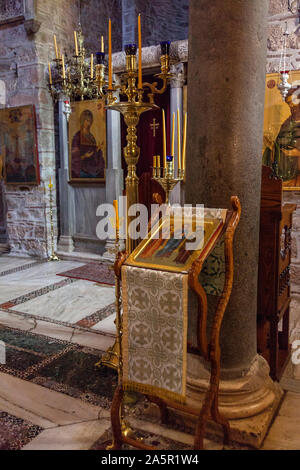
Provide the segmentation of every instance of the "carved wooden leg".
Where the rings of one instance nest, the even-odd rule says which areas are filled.
[[[219,409],[219,403],[218,396],[219,392],[220,370],[220,352],[218,342],[215,346],[215,351],[217,351],[217,354],[212,354],[217,356],[217,360],[212,360],[211,372],[212,390],[213,399],[211,409],[211,416],[214,421],[218,424],[222,425],[224,436],[223,441],[226,446],[229,442],[229,436],[230,428],[228,420],[220,414]]]
[[[212,417],[216,423],[222,425],[224,435],[223,442],[224,446],[229,444],[230,428],[230,426],[228,421],[225,417],[220,414],[218,406],[218,394],[216,394],[213,401],[211,413],[212,413]]]
[[[210,412],[213,398],[212,393],[211,387],[210,386],[206,393],[203,405],[197,420],[195,435],[194,444],[194,450],[203,450],[203,444],[206,426],[208,420],[210,416]]]
[[[114,395],[111,408],[111,419],[113,436],[113,440],[111,446],[109,446],[109,450],[121,450],[123,441],[122,437],[121,420],[121,406],[124,392],[120,384],[116,389]]]

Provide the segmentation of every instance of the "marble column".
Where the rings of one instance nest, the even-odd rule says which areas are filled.
[[[74,244],[72,235],[75,233],[75,199],[74,188],[68,184],[69,178],[69,162],[68,139],[68,125],[67,116],[65,113],[65,105],[63,100],[59,100],[59,136],[60,148],[61,166],[59,170],[59,187],[60,209],[60,230],[61,234],[59,239],[58,248],[58,253],[69,253],[74,251]]]
[[[261,171],[261,156],[266,59],[267,0],[213,0],[190,0],[188,83],[188,134],[185,203],[202,203],[207,207],[230,207],[230,195],[238,195],[241,201],[242,211],[241,221],[236,234],[234,251],[235,259],[235,270],[233,291],[224,319],[221,335],[222,361],[221,407],[227,416],[237,418],[254,415],[263,411],[275,401],[274,383],[268,378],[268,367],[263,358],[256,354],[256,317]],[[195,396],[197,385],[197,365],[194,357],[189,367],[190,381]],[[204,384],[198,381],[199,389]]]
[[[118,199],[122,195],[124,186],[123,181],[123,173],[121,161],[121,114],[117,111],[111,110],[107,110],[107,158],[106,181],[106,202],[112,204],[114,199]],[[108,238],[105,245],[105,252],[102,256],[104,261],[112,261],[114,258],[114,240]]]
[[[6,224],[7,212],[6,207],[5,192],[5,188],[3,178],[2,180],[0,175],[0,254],[9,251],[8,237],[7,232]]]
[[[183,110],[183,88],[186,79],[185,75],[184,64],[179,62],[171,67],[171,71],[174,75],[170,82],[171,91],[170,94],[170,118],[172,124],[172,117],[175,112],[175,133],[174,158],[175,158],[174,162],[175,174],[177,174],[178,164],[178,160],[177,119],[177,109],[179,109],[180,121],[180,132],[182,137]],[[178,183],[173,190],[171,194],[170,199],[171,203],[182,203],[181,190],[181,183]]]

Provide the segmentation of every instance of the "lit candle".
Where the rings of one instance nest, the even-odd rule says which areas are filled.
[[[104,38],[102,34],[101,39],[101,50],[100,50],[103,54],[104,52]]]
[[[54,40],[54,44],[56,59],[57,59],[59,58],[58,53],[57,44],[56,37],[55,35],[53,36]]]
[[[157,157],[155,156],[153,156],[153,168],[156,168],[157,164]]]
[[[164,108],[162,111],[163,130],[163,167],[166,168],[166,130],[165,115]]]
[[[93,79],[93,54],[91,54],[91,79]]]
[[[141,27],[141,17],[139,13],[138,18],[138,39],[139,55],[139,59],[138,78],[138,89],[142,89],[142,46]]]
[[[62,78],[65,79],[65,66],[64,59],[64,55],[62,55]]]
[[[108,61],[109,74],[108,81],[108,89],[111,90],[112,90],[112,52],[111,33],[111,19],[109,19],[109,25],[108,42],[109,40],[108,49],[108,56],[109,54]]]
[[[182,159],[182,170],[185,170],[186,156],[186,143],[187,125],[187,113],[185,113],[184,117],[183,134],[183,142]]]
[[[175,139],[175,114],[173,111],[172,122],[172,140],[171,151],[171,155],[174,156]]]
[[[115,211],[115,218],[116,226],[116,230],[119,230],[119,217],[118,206],[118,202],[119,201],[115,200],[114,199],[113,204]]]
[[[177,109],[177,132],[178,150],[178,169],[181,169],[181,140],[180,123],[180,116],[179,109]]]
[[[49,82],[51,86],[52,84],[52,78],[51,69],[50,62],[48,63],[49,77]]]
[[[75,30],[74,32],[74,37],[75,51],[75,55],[78,56],[78,49],[77,34]]]
[[[50,190],[53,186],[52,181],[51,182],[51,177],[50,175],[50,177],[49,186],[48,186]]]

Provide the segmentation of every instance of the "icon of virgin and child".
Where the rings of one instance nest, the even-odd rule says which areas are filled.
[[[102,151],[91,130],[94,119],[93,114],[90,110],[86,109],[80,114],[80,129],[73,137],[71,147],[71,173],[72,179],[77,178],[104,178],[105,168],[105,162]]]

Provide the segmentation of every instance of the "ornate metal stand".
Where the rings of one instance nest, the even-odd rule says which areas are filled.
[[[50,216],[50,227],[51,233],[50,231],[51,237],[51,253],[48,259],[48,261],[59,261],[59,259],[54,250],[54,234],[53,215],[53,197],[52,192],[53,184],[50,182],[48,186],[49,188],[49,196]]]
[[[143,83],[141,89],[137,88],[136,83],[136,45],[132,44],[125,47],[126,59],[126,73],[121,76],[121,85],[116,86],[107,92],[107,108],[115,110],[123,114],[125,122],[127,126],[127,145],[124,149],[124,154],[126,162],[128,166],[126,181],[127,209],[132,205],[138,203],[138,178],[136,174],[136,167],[140,154],[140,150],[136,143],[137,139],[137,127],[141,113],[158,108],[154,102],[154,95],[164,93],[167,88],[168,81],[172,76],[169,72],[169,42],[165,42],[161,44],[161,73],[156,76],[162,80],[162,88],[157,88],[158,83]],[[131,238],[128,230],[132,218],[127,215],[127,230],[126,251],[130,254],[140,241]],[[119,91],[121,95],[126,96],[127,101],[121,101],[117,102],[117,98],[113,95],[115,91]],[[147,89],[150,89],[147,94],[149,102],[144,100],[144,96]]]
[[[165,191],[166,195],[166,204],[170,207],[170,194],[178,182],[184,180],[184,170],[178,168],[178,175],[179,176],[175,177],[173,162],[173,157],[167,157],[167,168],[157,167],[153,167],[153,176],[152,174],[153,179],[159,183]]]

